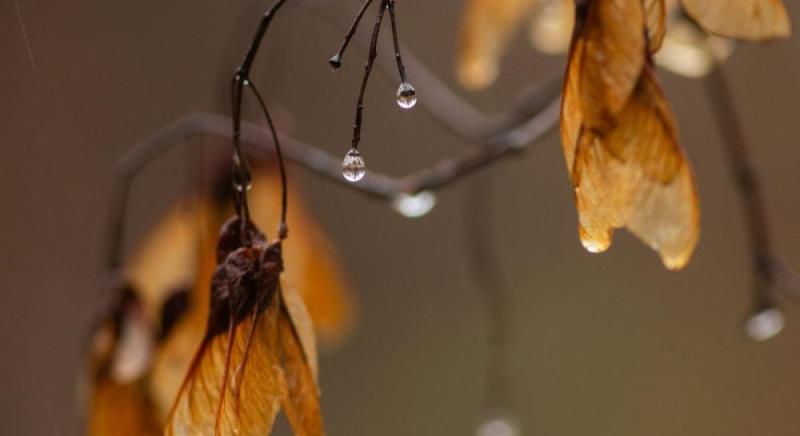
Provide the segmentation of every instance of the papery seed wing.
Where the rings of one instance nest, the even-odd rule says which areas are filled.
[[[287,388],[282,401],[283,409],[296,436],[320,436],[324,434],[322,416],[319,401],[319,390],[314,372],[310,363],[307,349],[299,333],[303,328],[307,333],[313,331],[294,323],[286,305],[281,313],[279,321],[283,371]],[[302,305],[302,300],[298,300],[295,293],[294,300]]]
[[[561,140],[568,172],[571,174],[573,170],[575,154],[584,119],[579,87],[581,66],[582,66],[585,42],[583,38],[577,37],[572,41],[562,94],[562,99],[560,125]]]
[[[610,245],[613,229],[626,227],[640,239],[661,255],[664,265],[670,269],[680,269],[689,261],[699,238],[699,204],[691,170],[678,143],[673,116],[651,69],[646,68],[628,104],[618,117],[616,127],[605,134],[599,134],[589,129],[582,129],[579,135],[572,171],[582,242],[590,251],[602,251]]]
[[[571,0],[549,0],[538,4],[530,21],[529,31],[529,40],[536,49],[545,54],[561,54],[568,50],[573,32],[575,15],[575,2]]]
[[[217,334],[206,339],[194,359],[169,418],[165,432],[166,435],[248,435],[269,434],[286,389],[280,366],[278,336],[278,299],[273,296],[271,303],[263,313],[256,311],[234,326],[232,321],[230,331]]]
[[[589,2],[577,8],[576,31],[574,38],[582,40],[583,49],[578,54],[573,50],[571,57],[580,55],[581,59],[578,65],[578,90],[582,104],[584,123],[595,129],[604,130],[612,128],[616,116],[625,106],[637,82],[645,63],[646,56],[645,43],[645,18],[642,2],[627,0],[603,0]]]
[[[471,89],[482,89],[492,84],[496,78],[499,71],[500,59],[511,38],[515,33],[520,23],[536,4],[536,0],[467,0],[464,7],[460,35],[460,40],[457,58],[457,71],[459,79],[464,86]]]
[[[96,382],[92,388],[89,414],[86,424],[86,435],[91,436],[157,436],[163,433],[160,426],[146,392],[146,387],[142,382],[126,383],[119,383],[107,378]]]
[[[169,292],[193,282],[196,271],[196,261],[197,241],[203,230],[202,218],[209,214],[209,204],[203,200],[188,204],[181,204],[170,209],[149,231],[126,264],[126,272],[131,281],[141,292],[145,302],[153,313],[157,312]]]
[[[782,0],[682,0],[686,11],[700,26],[710,33],[733,38],[756,41],[788,37],[791,33],[791,22]]]
[[[144,311],[144,306],[136,291],[127,287],[120,290],[118,299],[108,317],[93,334],[88,359],[89,363],[88,380],[89,384],[86,435],[97,436],[159,435],[160,431],[157,415],[143,379],[150,365],[152,354],[153,329]]]
[[[293,200],[292,213],[287,217],[291,236],[282,243],[286,267],[283,277],[299,291],[312,320],[316,333],[321,344],[334,346],[342,342],[354,324],[356,305],[352,296],[335,248],[325,234],[324,230],[300,200],[304,195],[296,188],[292,188],[289,194]],[[255,222],[262,228],[277,228],[279,215],[275,209],[275,205],[280,203],[280,182],[275,175],[277,171],[268,171],[260,167],[255,167],[253,180],[254,192],[250,200],[251,213]]]
[[[182,317],[169,334],[159,346],[154,362],[150,378],[150,392],[163,420],[168,415],[190,366],[192,359],[203,340],[209,315],[209,300],[208,295],[212,285],[212,277],[216,268],[215,258],[216,250],[215,243],[216,232],[212,234],[201,235],[200,252],[195,262],[199,264],[194,285],[190,295],[190,304],[188,313]]]
[[[643,0],[646,21],[648,41],[648,48],[650,53],[655,53],[661,46],[666,33],[666,5],[665,0]]]
[[[318,378],[318,357],[314,325],[306,307],[302,296],[292,287],[285,284],[281,286],[282,300],[292,326],[303,351],[307,363],[315,380]]]

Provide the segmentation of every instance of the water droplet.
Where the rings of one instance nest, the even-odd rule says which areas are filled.
[[[598,238],[598,235],[591,234],[581,226],[579,226],[579,238],[584,248],[591,253],[600,253],[605,251],[611,246],[611,239],[610,234],[604,238]]]
[[[608,244],[603,241],[594,240],[590,239],[581,239],[581,243],[586,250],[592,253],[600,253],[605,251],[609,248],[609,244]]]
[[[759,342],[768,340],[780,333],[784,326],[785,322],[784,316],[778,309],[771,307],[751,315],[745,322],[745,330],[747,335],[752,339]]]
[[[351,182],[358,182],[366,175],[366,168],[365,163],[358,150],[351,148],[344,157],[342,164],[342,173],[345,179]]]
[[[485,420],[477,429],[477,436],[516,436],[520,434],[518,425],[514,421],[507,417],[503,416],[494,416]]]
[[[393,208],[399,213],[405,217],[410,218],[419,218],[429,213],[436,206],[436,195],[429,191],[423,191],[413,195],[405,194],[399,194],[393,201]]]
[[[400,107],[404,109],[411,109],[416,105],[417,101],[417,96],[415,88],[408,82],[402,82],[397,91],[397,102]]]
[[[239,172],[241,171],[234,170],[233,173],[232,182],[234,189],[238,192],[242,193],[250,191],[252,187],[252,178],[249,171]]]
[[[341,57],[337,54],[335,55],[329,59],[329,63],[334,70],[338,69],[342,66]]]

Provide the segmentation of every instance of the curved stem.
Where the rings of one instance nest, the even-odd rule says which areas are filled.
[[[286,239],[288,229],[286,220],[287,206],[287,178],[283,156],[279,138],[271,116],[268,110],[264,100],[252,80],[249,85],[257,100],[266,119],[270,132],[274,146],[278,164],[281,182],[281,209],[279,233],[279,239]]]

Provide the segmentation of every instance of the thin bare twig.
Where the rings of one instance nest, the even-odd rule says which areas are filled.
[[[714,112],[733,176],[737,186],[747,227],[753,271],[754,303],[754,312],[757,313],[774,308],[777,304],[777,293],[782,292],[793,295],[800,293],[799,283],[796,275],[784,266],[775,252],[771,240],[765,202],[763,198],[762,191],[747,142],[738,117],[726,78],[718,61],[704,81]]]
[[[510,413],[513,395],[511,379],[508,366],[510,335],[512,320],[510,297],[510,287],[504,276],[496,255],[496,251],[492,245],[492,226],[493,209],[491,205],[492,178],[490,173],[473,181],[464,216],[467,220],[466,228],[467,232],[466,239],[469,243],[469,264],[477,287],[483,300],[482,306],[485,310],[487,326],[487,341],[486,364],[484,384],[484,410],[485,414]]]

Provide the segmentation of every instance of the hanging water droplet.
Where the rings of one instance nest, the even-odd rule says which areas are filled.
[[[402,82],[397,91],[397,102],[400,107],[404,109],[411,109],[416,105],[417,101],[417,95],[415,89],[408,81]]]
[[[488,418],[481,423],[477,430],[477,436],[516,436],[520,434],[518,424],[506,416],[500,415],[496,415]]]
[[[780,333],[786,323],[783,314],[777,308],[771,307],[759,312],[754,313],[745,321],[745,328],[746,334],[752,339],[759,342],[768,340]]]
[[[341,58],[339,54],[335,55],[329,59],[329,63],[334,70],[339,69],[342,65]]]
[[[394,199],[392,204],[394,209],[403,216],[409,218],[419,218],[429,213],[436,206],[436,195],[429,191],[423,191],[413,195],[405,194],[400,194]]]
[[[232,182],[234,189],[238,192],[242,193],[250,191],[252,187],[252,177],[249,170],[239,169],[234,168],[233,173]]]
[[[610,234],[603,238],[589,232],[581,226],[579,226],[579,238],[581,243],[586,250],[592,253],[598,253],[606,251],[611,246],[611,239]]]
[[[351,182],[358,182],[366,175],[366,168],[365,163],[358,150],[351,148],[344,157],[342,164],[342,174],[345,179]]]

